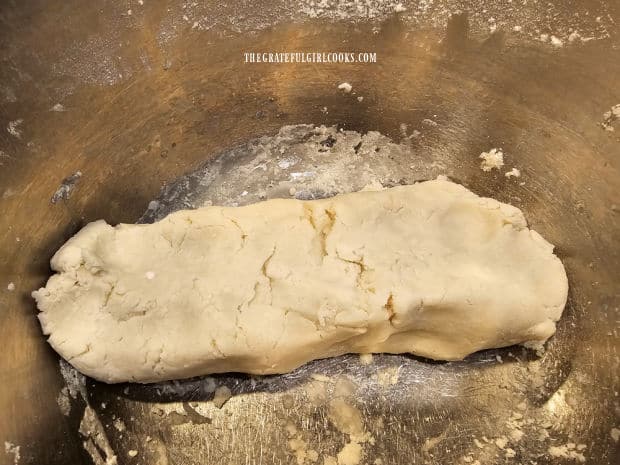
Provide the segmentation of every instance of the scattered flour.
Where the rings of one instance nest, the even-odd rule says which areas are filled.
[[[431,127],[435,127],[439,124],[435,121],[431,119],[426,118],[421,121],[421,124],[427,126]]]
[[[21,124],[22,124],[24,120],[22,119],[16,119],[18,120],[11,121],[8,123],[7,128],[8,133],[15,137],[19,139],[21,139],[22,133],[20,129],[19,128]]]
[[[292,454],[295,456],[297,465],[301,465],[315,463],[318,461],[319,455],[317,451],[309,447],[307,441],[303,439],[302,435],[292,423],[287,423],[286,428],[287,434],[289,438],[287,444]]]
[[[70,364],[62,359],[59,360],[60,371],[66,386],[62,388],[56,400],[61,411],[64,415],[69,415],[71,408],[71,402],[70,398],[75,399],[79,396],[87,404],[81,420],[79,430],[80,434],[84,437],[83,446],[90,456],[95,465],[117,465],[117,458],[109,442],[104,429],[94,409],[90,406],[86,388],[86,377],[73,368]]]
[[[358,388],[357,384],[349,378],[345,376],[337,377],[335,384],[334,383],[333,396],[334,398],[339,397],[352,397]]]
[[[422,446],[422,450],[424,453],[428,453],[438,445],[446,436],[446,431],[443,432],[443,433],[437,436],[433,437],[427,438]]]
[[[117,465],[118,463],[116,455],[111,447],[102,424],[97,415],[90,405],[87,405],[85,409],[84,414],[80,423],[79,432],[84,438],[83,445],[91,457],[95,465]]]
[[[326,383],[317,380],[313,380],[307,384],[304,388],[305,393],[311,403],[315,406],[319,406],[324,405],[327,401],[328,396],[328,392]]]
[[[79,394],[86,403],[88,399],[86,388],[86,378],[68,363],[64,359],[59,359],[60,372],[65,382],[69,395],[73,399],[77,399]]]
[[[68,388],[65,385],[60,391],[56,399],[56,401],[62,414],[65,416],[69,416],[71,409],[71,401],[70,401]]]
[[[51,203],[54,204],[61,200],[65,200],[69,199],[78,181],[82,176],[81,171],[78,171],[73,174],[65,178],[61,183],[61,184],[52,196],[51,199]]]
[[[212,401],[217,408],[221,409],[226,402],[232,397],[232,391],[226,386],[220,386],[215,389],[214,397]]]
[[[15,445],[10,442],[6,441],[4,442],[5,454],[9,455],[13,455],[13,463],[14,465],[18,465],[21,458],[20,450],[21,446],[17,445]]]

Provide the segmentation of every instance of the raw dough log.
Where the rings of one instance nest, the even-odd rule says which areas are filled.
[[[149,382],[223,372],[264,374],[287,372],[311,360],[352,352],[411,353],[434,359],[455,360],[482,349],[545,341],[553,334],[566,302],[568,286],[564,266],[553,253],[553,246],[528,227],[520,209],[486,198],[480,198],[462,186],[442,179],[379,191],[364,191],[316,201],[272,200],[240,208],[212,207],[174,213],[153,225],[108,225],[103,220],[88,224],[54,255],[50,265],[56,272],[44,287],[35,292],[41,325],[54,349],[81,372],[108,383],[128,381]]]

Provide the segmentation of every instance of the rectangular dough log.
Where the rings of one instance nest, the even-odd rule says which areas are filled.
[[[102,220],[90,223],[69,240],[55,255],[50,263],[55,272],[45,287],[33,292],[43,330],[54,349],[81,372],[104,382],[152,382],[222,372],[265,374],[287,372],[311,360],[348,353],[410,353],[434,359],[457,360],[479,350],[522,343],[543,343],[553,334],[566,302],[568,286],[564,267],[547,241],[528,227],[520,209],[475,194],[461,186],[443,179],[378,191],[364,191],[316,201],[271,200],[239,208],[213,206],[191,211],[179,211],[152,225],[109,225]]]

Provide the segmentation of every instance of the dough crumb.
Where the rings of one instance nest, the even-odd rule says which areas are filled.
[[[322,382],[314,380],[305,387],[305,391],[306,395],[311,403],[316,406],[320,406],[324,404],[327,400],[327,393],[326,384]]]
[[[422,452],[427,453],[430,451],[445,438],[445,432],[435,437],[433,437],[427,438],[424,443],[422,447]]]
[[[620,104],[615,104],[617,105],[612,106],[610,110],[604,113],[603,117],[604,119],[601,125],[604,130],[609,131],[614,131],[614,127],[613,124],[616,120],[620,119]]]
[[[504,449],[508,443],[508,439],[504,436],[497,438],[494,440],[496,446],[501,449]]]
[[[337,465],[358,465],[363,455],[362,444],[366,442],[373,444],[374,439],[365,431],[361,413],[358,409],[341,398],[334,398],[329,405],[328,417],[337,430],[345,434],[349,434],[349,440],[343,447],[337,455]]]
[[[614,442],[618,442],[620,439],[620,429],[616,428],[612,428],[610,432],[610,435]]]
[[[352,380],[345,376],[342,376],[337,379],[335,384],[333,393],[334,397],[349,397],[353,395],[357,390],[357,386]]]
[[[288,421],[285,428],[289,437],[293,437],[297,434],[297,430],[296,426],[293,423],[289,422]]]
[[[571,443],[567,443],[567,444],[559,446],[551,446],[548,448],[548,452],[551,457],[558,458],[565,458],[574,460],[580,463],[585,463],[586,460],[584,455],[582,453],[575,450],[575,444]]]
[[[385,190],[385,189],[382,184],[378,180],[374,179],[369,183],[367,184],[360,190],[363,191],[380,191]]]
[[[328,415],[330,420],[338,430],[343,433],[348,434],[354,439],[362,440],[365,436],[364,426],[362,421],[361,412],[357,408],[341,398],[337,398],[330,401]]]
[[[360,444],[353,442],[349,442],[351,443],[347,443],[337,455],[337,461],[338,465],[359,465],[362,455],[362,449]]]
[[[19,127],[23,122],[25,120],[21,119],[16,119],[18,120],[11,121],[8,123],[7,128],[7,132],[13,136],[19,139],[21,139],[22,133]]]
[[[287,443],[291,451],[295,457],[298,465],[302,465],[310,463],[314,463],[318,461],[318,453],[313,449],[308,448],[308,443],[303,438],[294,424],[289,421],[286,425],[286,431],[289,438]]]
[[[513,167],[511,171],[506,172],[505,175],[506,178],[515,177],[520,177],[521,174],[519,169]]]
[[[557,37],[552,35],[550,38],[551,42],[552,45],[559,48],[563,46],[563,41]]]
[[[390,367],[392,368],[387,368],[377,373],[376,378],[379,384],[385,387],[398,384],[399,372],[400,367]]]
[[[8,283],[7,288],[8,291],[14,291],[15,289],[15,284],[13,282],[9,282],[11,283]]]
[[[373,361],[373,354],[369,353],[370,354],[360,354],[359,359],[361,364],[364,365],[370,365]]]
[[[128,456],[131,457],[136,457],[138,455],[138,451],[136,450],[129,450],[128,452]]]
[[[352,85],[351,84],[347,82],[344,82],[338,85],[338,89],[341,90],[346,93],[350,93],[352,89]]]
[[[220,386],[216,388],[213,399],[213,403],[217,408],[221,409],[226,402],[232,397],[232,393],[230,389],[226,386]]]
[[[113,421],[113,426],[118,430],[116,431],[122,432],[126,430],[126,426],[124,422],[119,418],[118,418]]]
[[[151,271],[147,271],[145,274],[146,279],[150,280],[154,279],[156,275],[155,272]]]
[[[497,148],[493,148],[487,152],[482,152],[479,156],[482,160],[480,167],[483,171],[487,172],[493,169],[500,169],[504,164],[503,157],[503,153],[501,149]]]
[[[310,376],[313,380],[325,383],[328,383],[332,381],[333,380],[329,377],[328,376],[316,373],[312,373]]]

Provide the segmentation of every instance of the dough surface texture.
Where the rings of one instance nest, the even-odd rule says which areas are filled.
[[[458,360],[478,350],[526,343],[541,344],[553,334],[566,302],[568,287],[566,273],[551,244],[528,227],[521,210],[492,199],[479,197],[462,186],[443,179],[377,191],[363,191],[321,200],[271,200],[243,207],[210,207],[173,213],[157,223],[111,226],[100,220],[87,225],[59,249],[50,262],[55,273],[44,287],[34,292],[43,331],[54,349],[81,372],[103,382],[151,382],[225,372],[264,374],[288,372],[311,360],[349,353],[410,353],[438,360]]]

